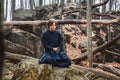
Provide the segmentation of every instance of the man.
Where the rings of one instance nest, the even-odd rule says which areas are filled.
[[[63,67],[67,67],[71,65],[71,61],[69,57],[63,52],[63,39],[60,33],[56,31],[56,29],[57,23],[54,21],[50,20],[48,23],[48,30],[43,33],[42,36],[41,41],[45,49],[45,50],[42,56],[39,60],[39,63],[42,64],[43,63],[48,64],[52,64],[54,66]]]

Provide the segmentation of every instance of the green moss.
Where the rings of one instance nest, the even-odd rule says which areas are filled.
[[[39,74],[38,80],[51,80],[50,76],[52,72],[53,71],[49,69],[48,65],[45,65],[43,71],[42,69],[40,76]]]

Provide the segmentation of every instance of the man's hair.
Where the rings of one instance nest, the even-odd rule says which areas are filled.
[[[49,27],[49,26],[53,25],[54,22],[56,26],[57,24],[57,22],[53,20],[49,20],[48,23],[48,29]]]

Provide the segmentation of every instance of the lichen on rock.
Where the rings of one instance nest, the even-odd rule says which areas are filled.
[[[70,66],[65,68],[55,67],[51,65],[47,64],[40,64],[38,63],[38,59],[28,59],[21,61],[17,67],[17,69],[14,76],[13,76],[12,80],[106,80],[106,79],[99,77],[92,72],[84,68],[82,68],[78,66],[77,67],[73,65]]]

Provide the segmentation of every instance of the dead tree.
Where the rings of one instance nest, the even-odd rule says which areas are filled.
[[[120,69],[118,69],[114,67],[111,65],[99,64],[95,64],[96,66],[103,70],[117,75],[118,76],[120,76]]]
[[[3,69],[4,56],[4,52],[3,39],[2,27],[3,17],[3,10],[2,12],[3,8],[4,1],[2,0],[0,0],[0,27],[1,25],[0,30],[0,80],[2,80],[2,69],[3,71],[2,67]]]
[[[31,25],[36,26],[43,25],[47,25],[45,24],[49,22],[46,20],[42,20],[40,21],[16,21],[4,22],[3,26],[4,24],[4,26],[15,25]],[[118,17],[118,18],[110,20],[105,19],[107,20],[93,20],[91,21],[93,25],[94,24],[111,24],[120,22],[120,17]],[[85,20],[57,20],[55,21],[59,24],[85,24],[88,22]]]
[[[91,4],[92,0],[87,0],[87,50],[88,56],[87,54],[88,58],[89,66],[91,68],[94,66],[92,65],[93,59],[92,61],[93,57],[92,46],[92,23],[91,22],[92,18],[91,11],[92,13],[91,9],[92,11],[91,7],[92,3]]]
[[[18,54],[7,52],[5,52],[6,56],[5,55],[5,59],[8,59],[14,62],[19,62],[24,59],[37,59],[35,58],[24,55]]]

